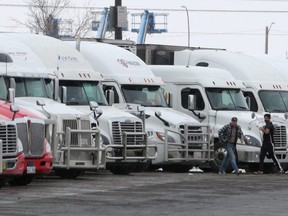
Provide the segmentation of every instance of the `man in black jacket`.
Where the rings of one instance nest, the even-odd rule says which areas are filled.
[[[276,165],[279,171],[279,173],[283,173],[283,169],[276,156],[275,157],[274,148],[274,131],[275,129],[273,124],[271,121],[271,116],[270,114],[266,114],[265,113],[264,118],[266,124],[264,127],[260,128],[259,128],[263,133],[263,140],[260,153],[260,156],[259,171],[255,173],[258,174],[263,174],[264,160],[267,155],[270,159],[271,157],[273,161]]]

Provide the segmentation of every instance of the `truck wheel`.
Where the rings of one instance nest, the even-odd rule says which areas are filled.
[[[78,169],[55,169],[55,171],[56,175],[57,175],[62,178],[65,179],[74,179],[76,178],[83,173],[83,171]]]
[[[211,161],[210,166],[212,171],[218,173],[223,160],[227,153],[226,148],[225,150],[224,145],[219,143],[220,142],[215,142],[214,149],[214,159],[215,160]],[[229,162],[227,166],[226,172],[229,173],[233,171],[233,169],[230,162]]]
[[[135,168],[133,172],[143,172],[147,171],[151,163],[151,161],[148,161],[144,163],[141,163],[135,166]]]
[[[127,175],[134,171],[136,167],[134,166],[136,165],[117,165],[113,166],[110,170],[114,175]]]
[[[22,175],[22,176],[14,178],[13,179],[8,181],[9,185],[14,186],[24,186],[28,185],[33,181],[34,177],[34,175]]]
[[[172,164],[164,166],[164,171],[178,173],[184,173],[188,172],[191,168],[191,165],[177,164]]]
[[[6,181],[6,179],[4,178],[0,178],[0,187],[1,189],[4,185],[5,187]]]

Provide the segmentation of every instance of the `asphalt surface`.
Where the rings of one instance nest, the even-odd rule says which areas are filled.
[[[228,216],[248,215],[253,216],[265,215],[281,216],[288,215],[288,174],[265,174],[261,175],[245,174],[238,176],[234,174],[228,174],[224,176],[213,173],[196,173],[192,174],[184,173],[151,172],[135,173],[128,175],[114,175],[107,171],[85,174],[74,180],[67,180],[52,176],[47,176],[35,179],[30,185],[18,187],[8,185],[0,189],[0,216],[7,216],[47,216],[55,215],[84,216],[149,216],[187,216],[211,216],[215,215]]]

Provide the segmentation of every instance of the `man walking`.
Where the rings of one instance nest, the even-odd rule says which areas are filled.
[[[276,165],[278,169],[279,173],[283,173],[283,169],[274,153],[274,131],[275,129],[273,124],[271,121],[271,116],[270,114],[266,114],[265,113],[264,118],[266,124],[264,127],[260,128],[259,128],[263,133],[263,140],[260,152],[260,156],[259,171],[255,173],[258,174],[263,174],[264,162],[264,160],[267,154],[270,159],[271,157],[273,161]]]
[[[236,161],[235,153],[236,149],[236,145],[238,138],[241,140],[241,144],[243,141],[244,135],[242,131],[240,126],[237,123],[238,120],[236,116],[231,119],[231,122],[223,127],[218,131],[219,137],[220,142],[225,144],[225,147],[227,151],[227,153],[223,160],[219,170],[219,174],[225,174],[225,171],[227,167],[229,160],[232,162],[230,163],[238,176],[241,172],[238,167]]]

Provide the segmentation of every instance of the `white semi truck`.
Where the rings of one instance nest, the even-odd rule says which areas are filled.
[[[58,175],[64,178],[75,178],[86,170],[92,170],[105,169],[106,165],[105,154],[105,148],[102,148],[100,141],[100,134],[97,128],[97,122],[86,114],[80,111],[67,106],[54,100],[53,89],[54,87],[45,66],[37,55],[27,46],[15,38],[21,37],[21,34],[3,34],[0,34],[0,51],[6,53],[11,57],[12,61],[6,63],[2,72],[2,76],[9,88],[15,89],[15,93],[16,97],[12,96],[9,101],[15,102],[19,107],[28,109],[37,116],[45,121],[47,131],[46,135],[52,148],[53,158],[53,168]]]
[[[241,90],[246,88],[240,80],[236,80],[228,71],[220,69],[214,69],[189,66],[155,65],[151,65],[150,67],[154,74],[161,77],[165,83],[165,92],[173,94],[178,99],[173,101],[172,107],[180,111],[196,117],[202,122],[209,124],[213,132],[213,136],[216,166],[213,168],[217,171],[226,152],[222,143],[219,142],[218,131],[219,129],[230,122],[233,116],[238,117],[238,123],[242,128],[245,135],[245,144],[238,143],[237,147],[238,151],[238,161],[240,166],[243,165],[251,169],[256,169],[259,162],[259,156],[261,144],[261,135],[258,126],[264,123],[261,119],[262,116],[256,114],[258,119],[257,121],[252,119],[252,113],[248,108],[244,97]]]
[[[188,170],[193,165],[206,165],[213,161],[210,139],[210,132],[207,124],[201,124],[193,118],[187,115],[168,107],[163,95],[161,88],[164,84],[161,78],[155,76],[144,62],[134,54],[118,46],[82,40],[82,41],[72,41],[65,42],[77,48],[86,58],[95,70],[99,71],[104,76],[103,87],[106,93],[113,91],[112,96],[109,101],[124,109],[130,109],[137,104],[145,107],[145,128],[148,135],[148,142],[157,144],[158,150],[157,158],[152,161],[152,165],[176,171],[181,171]]]
[[[145,168],[147,163],[155,158],[157,153],[156,145],[147,145],[147,137],[144,129],[142,120],[134,115],[116,108],[108,106],[101,84],[103,77],[99,72],[94,71],[90,65],[78,51],[61,41],[51,37],[27,34],[18,35],[14,34],[10,37],[20,41],[33,51],[41,61],[50,79],[45,78],[45,82],[54,82],[54,86],[60,87],[60,91],[49,90],[55,95],[55,99],[65,103],[67,108],[73,109],[84,113],[97,120],[97,128],[100,130],[102,142],[106,149],[106,154],[102,158],[106,157],[106,168],[117,174],[127,174],[137,169]],[[92,101],[97,102],[96,113],[91,112],[89,104]],[[43,74],[35,71],[31,75],[44,78]],[[42,86],[37,85],[39,89]]]
[[[285,165],[282,166],[286,167],[287,163],[287,120],[286,110],[283,98],[288,98],[288,90],[287,85],[279,75],[276,70],[264,61],[245,53],[233,52],[222,50],[186,50],[175,52],[174,57],[174,65],[190,65],[214,68],[220,68],[228,70],[234,78],[241,80],[245,86],[243,93],[245,97],[249,99],[249,109],[262,115],[265,113],[271,113],[273,120],[276,126],[275,145],[276,154],[280,161]]]

